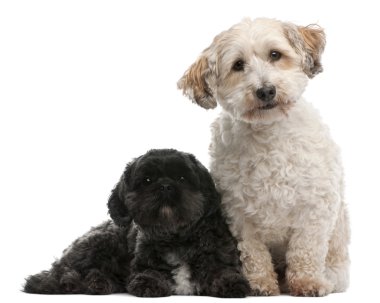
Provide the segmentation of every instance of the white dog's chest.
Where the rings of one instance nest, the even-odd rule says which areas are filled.
[[[337,192],[331,191],[338,189],[340,180],[337,172],[340,168],[335,158],[336,150],[325,129],[320,123],[319,118],[310,110],[306,109],[307,105],[300,103],[301,109],[290,114],[289,118],[272,125],[255,128],[247,124],[234,121],[227,115],[221,115],[213,125],[213,141],[210,146],[211,164],[211,172],[222,194],[223,205],[228,215],[239,225],[238,221],[233,219],[242,216],[253,224],[258,233],[262,234],[262,238],[270,239],[272,235],[277,235],[281,240],[285,240],[288,235],[289,228],[300,226],[307,220],[311,209],[316,208],[329,196],[337,196]],[[308,119],[304,119],[305,111],[309,112]]]
[[[251,146],[240,147],[240,154],[246,154],[247,157],[241,156],[237,156],[239,153],[231,153],[225,156],[224,164],[217,167],[215,173],[222,190],[229,188],[233,188],[229,193],[235,194],[244,201],[248,201],[245,211],[259,220],[263,218],[263,224],[273,226],[276,224],[282,225],[281,219],[287,217],[299,199],[299,194],[298,190],[302,185],[302,175],[307,176],[306,172],[307,168],[305,163],[299,163],[302,161],[297,153],[284,153],[280,146],[269,150],[267,146],[263,146],[258,143],[253,142]],[[273,216],[267,216],[269,211]]]
[[[277,229],[276,234],[286,232],[284,229],[299,199],[297,190],[298,182],[295,172],[290,161],[283,157],[279,157],[273,153],[273,155],[258,157],[246,162],[247,171],[240,176],[238,184],[242,193],[242,197],[244,201],[248,202],[245,211],[254,221],[258,225],[262,227],[267,227],[273,229]]]

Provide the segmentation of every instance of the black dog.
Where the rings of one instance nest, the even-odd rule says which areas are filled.
[[[119,292],[127,292],[133,295],[145,297],[168,296],[172,294],[191,295],[204,295],[222,297],[244,297],[250,293],[250,286],[241,273],[241,266],[235,240],[231,234],[221,213],[220,204],[220,197],[207,170],[193,155],[171,150],[163,150],[152,150],[128,164],[123,175],[113,191],[108,202],[109,212],[113,220],[92,229],[65,250],[61,259],[55,262],[50,270],[29,277],[24,287],[24,292],[50,294],[84,293],[89,294],[107,294]]]

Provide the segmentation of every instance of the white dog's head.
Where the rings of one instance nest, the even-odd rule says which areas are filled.
[[[242,22],[216,36],[213,42],[201,55],[198,59],[185,73],[178,83],[178,88],[182,89],[184,93],[197,104],[207,109],[216,107],[218,103],[235,118],[246,122],[269,121],[281,117],[286,114],[291,105],[300,98],[310,78],[322,71],[320,60],[325,44],[325,36],[323,30],[317,26],[300,27],[290,23],[286,23],[271,19],[244,19]]]

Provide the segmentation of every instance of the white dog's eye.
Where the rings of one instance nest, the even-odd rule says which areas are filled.
[[[241,59],[237,60],[234,64],[233,63],[232,70],[237,71],[243,71],[244,69],[245,62],[242,60]]]
[[[279,59],[283,56],[282,55],[280,52],[272,50],[272,52],[271,50],[269,56],[271,60],[272,61],[276,61],[281,60]]]

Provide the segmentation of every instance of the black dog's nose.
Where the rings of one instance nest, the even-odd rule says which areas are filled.
[[[273,100],[276,95],[276,90],[275,86],[271,86],[265,86],[261,88],[259,88],[256,92],[256,96],[261,100],[265,102],[269,102]]]
[[[161,184],[160,189],[162,191],[169,191],[169,192],[173,190],[173,186],[169,184]]]

